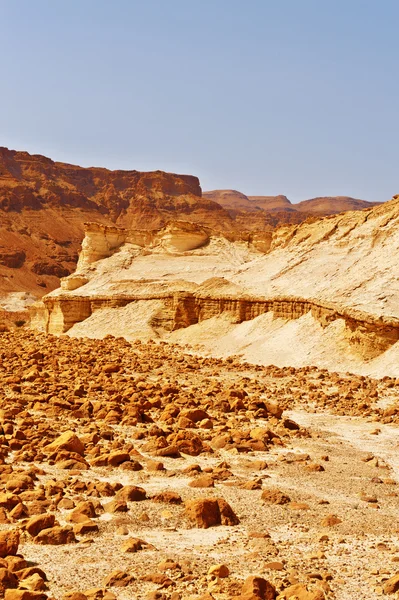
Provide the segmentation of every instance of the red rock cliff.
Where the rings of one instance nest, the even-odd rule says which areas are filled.
[[[84,236],[83,222],[94,221],[108,225],[117,224],[123,227],[145,229],[156,229],[172,219],[178,218],[203,224],[221,231],[233,229],[233,220],[220,205],[202,196],[198,178],[190,175],[178,175],[161,172],[111,171],[104,168],[87,168],[56,162],[43,156],[0,148],[0,292],[29,291],[41,295],[59,286],[59,278],[74,272],[81,243]]]

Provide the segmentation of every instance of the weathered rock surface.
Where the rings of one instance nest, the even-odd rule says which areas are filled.
[[[83,238],[83,222],[94,221],[109,225],[116,224],[125,227],[151,230],[161,228],[168,220],[178,218],[213,226],[217,223],[220,228],[231,228],[232,219],[220,205],[202,197],[198,179],[194,176],[169,174],[160,171],[144,173],[136,171],[112,171],[102,168],[87,168],[56,162],[43,156],[0,148],[0,212],[1,218],[0,241],[0,271],[1,279],[0,292],[30,291],[38,296],[59,286],[59,279],[74,271],[81,242]]]
[[[129,339],[161,338],[196,343],[197,333],[206,332],[204,350],[225,355],[243,352],[253,362],[300,366],[309,363],[363,373],[398,375],[394,358],[399,352],[399,320],[394,283],[396,277],[393,259],[399,249],[399,198],[387,203],[361,212],[352,212],[289,228],[281,228],[273,235],[270,251],[266,254],[256,249],[254,241],[229,241],[198,225],[177,221],[154,233],[89,224],[76,273],[62,281],[61,288],[44,297],[43,302],[32,308],[32,327],[52,333],[101,337],[107,334],[124,335]],[[249,339],[240,323],[252,322]],[[266,353],[257,351],[260,342],[264,343]],[[187,328],[187,334],[172,333]],[[297,353],[290,352],[297,342]],[[165,271],[171,265],[174,272]],[[367,275],[372,269],[372,281]],[[222,335],[219,345],[219,329]]]

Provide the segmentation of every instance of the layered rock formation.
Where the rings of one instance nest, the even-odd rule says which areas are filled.
[[[87,320],[87,335],[99,316],[98,311],[123,309],[119,316],[126,319],[125,334],[133,338],[141,335],[137,328],[138,312],[147,303],[145,336],[150,337],[166,337],[179,330],[190,328],[226,315],[233,326],[271,314],[276,323],[301,322],[309,316],[320,330],[339,338],[344,352],[361,361],[370,361],[395,346],[399,338],[399,314],[397,296],[395,257],[399,247],[399,198],[364,212],[353,212],[294,227],[279,228],[263,247],[252,240],[229,240],[197,225],[175,222],[160,230],[151,232],[113,228],[89,223],[77,272],[62,281],[61,288],[46,296],[34,309],[33,326],[56,335],[70,331],[73,335],[77,324]],[[109,327],[104,322],[104,335],[112,330],[112,316]],[[215,339],[219,335],[216,322]],[[129,318],[134,324],[129,330]],[[84,326],[77,330],[84,334]]]
[[[101,168],[85,168],[53,161],[46,157],[0,148],[0,293],[31,291],[38,297],[59,286],[59,280],[75,270],[81,243],[84,236],[84,222],[93,221],[107,225],[117,224],[123,227],[146,229],[157,229],[173,218],[201,223],[217,230],[230,230],[234,229],[232,218],[220,205],[202,197],[198,177],[170,174],[159,171],[146,173],[135,171],[112,171]]]
[[[203,196],[215,201],[228,210],[237,211],[247,211],[252,212],[260,209],[268,211],[276,211],[287,210],[296,211],[295,207],[286,196],[282,195],[272,196],[248,196],[236,190],[213,190],[209,191],[203,192]]]
[[[294,204],[284,195],[270,196],[248,196],[235,190],[215,190],[206,192],[202,195],[218,203],[229,212],[230,216],[234,219],[235,225],[243,229],[256,230],[274,229],[282,225],[293,224],[299,224],[305,221],[311,222],[316,218],[348,211],[361,210],[377,205],[378,203],[369,202],[344,196],[314,198]]]
[[[6,294],[32,292],[37,298],[58,287],[61,279],[75,270],[81,243],[84,236],[84,223],[90,221],[131,230],[158,230],[171,221],[182,220],[200,224],[215,234],[222,233],[230,239],[250,239],[250,235],[261,238],[282,223],[298,223],[322,208],[322,213],[364,206],[360,200],[356,206],[341,203],[333,208],[326,206],[321,199],[317,199],[317,207],[292,205],[285,196],[271,197],[248,197],[233,191],[202,194],[198,178],[188,175],[177,175],[158,171],[146,173],[135,171],[112,171],[102,168],[87,168],[56,162],[46,157],[0,148],[0,306]]]

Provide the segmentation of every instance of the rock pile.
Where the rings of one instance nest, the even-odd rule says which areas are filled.
[[[327,556],[343,556],[342,536],[356,536],[378,507],[379,535],[385,536],[398,503],[392,478],[382,462],[359,453],[353,485],[360,507],[348,509],[334,500],[334,489],[346,483],[337,479],[343,464],[338,449],[286,416],[285,409],[295,406],[332,407],[335,397],[337,410],[382,420],[395,421],[396,411],[378,408],[377,403],[394,395],[397,381],[340,376],[310,368],[296,370],[256,367],[231,359],[224,361],[183,354],[180,348],[160,343],[129,343],[120,337],[94,340],[35,335],[22,331],[0,334],[0,378],[2,393],[0,416],[0,595],[9,600],[90,600],[139,597],[154,600],[177,600],[189,597],[260,599],[297,597],[309,600],[329,599],[331,589],[340,585],[335,558],[327,569]],[[395,589],[394,572],[378,573],[373,585]],[[306,555],[298,554],[298,547],[306,548]]]

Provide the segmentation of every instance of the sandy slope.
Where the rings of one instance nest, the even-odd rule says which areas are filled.
[[[313,365],[335,371],[356,373],[380,378],[386,376],[399,377],[399,342],[384,353],[369,361],[365,361],[360,354],[356,354],[348,344],[345,333],[345,325],[343,320],[337,320],[324,329],[309,313],[299,319],[288,321],[281,319],[273,319],[273,313],[268,313],[246,322],[235,325],[227,315],[207,320],[188,328],[175,331],[167,338],[171,341],[189,345],[202,354],[225,358],[231,355],[238,355],[247,362],[264,365],[274,364],[281,367]]]
[[[222,237],[212,237],[206,246],[185,252],[170,252],[162,243],[144,248],[131,244],[124,244],[111,256],[85,266],[81,271],[88,282],[75,291],[55,290],[49,297],[108,297],[128,296],[160,298],[177,291],[196,292],[203,297],[226,297],[270,298],[293,296],[350,309],[358,309],[378,319],[382,317],[399,319],[399,283],[397,275],[397,258],[399,251],[399,198],[365,211],[347,213],[294,227],[281,228],[273,239],[271,251],[265,255],[244,242],[232,242]],[[309,314],[291,321],[275,319],[272,312],[240,324],[232,322],[223,312],[220,316],[172,333],[167,339],[199,348],[201,352],[224,357],[236,353],[252,363],[286,366],[316,365],[320,367],[382,377],[386,375],[399,376],[399,347],[398,343],[376,358],[365,360],[366,352],[362,356],[348,340],[349,331],[341,318],[324,327]],[[155,305],[133,305],[124,309],[94,314],[87,320],[76,325],[68,334],[91,337],[102,337],[109,333],[144,339],[160,336],[151,326]]]

